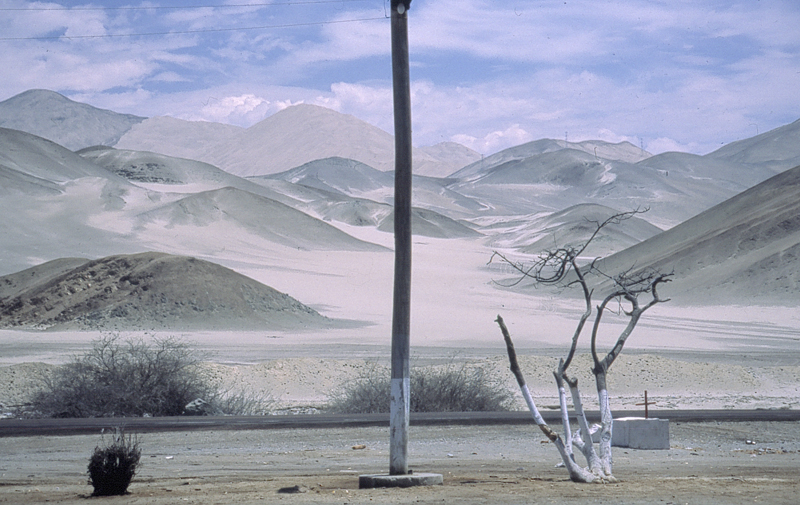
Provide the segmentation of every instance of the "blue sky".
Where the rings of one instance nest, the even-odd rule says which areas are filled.
[[[705,154],[723,145],[800,119],[800,4],[796,0],[688,1],[599,0],[579,1],[412,0],[409,16],[414,143],[419,146],[454,140],[485,154],[538,138],[599,139],[614,142],[626,140],[655,153],[676,150]],[[214,121],[249,126],[291,104],[302,102],[327,106],[392,132],[389,0],[222,0],[102,2],[35,2],[4,0],[0,5],[0,101],[31,88],[50,89],[98,107],[145,116],[169,115],[184,119]]]

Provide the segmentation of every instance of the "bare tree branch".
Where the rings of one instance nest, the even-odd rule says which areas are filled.
[[[561,437],[544,422],[532,398],[519,366],[511,338],[501,316],[496,317],[506,344],[511,367],[530,410],[543,433],[556,444],[573,481],[584,482],[613,482],[611,450],[612,418],[606,382],[608,369],[621,352],[627,340],[644,312],[655,305],[667,301],[658,295],[658,286],[669,281],[672,274],[664,274],[653,271],[635,271],[633,267],[612,277],[597,268],[597,257],[582,267],[578,262],[587,248],[606,226],[618,224],[648,210],[637,209],[629,212],[618,213],[601,222],[593,221],[595,229],[587,241],[578,247],[565,246],[545,251],[529,266],[512,261],[505,255],[495,250],[488,263],[498,258],[513,267],[520,277],[506,287],[516,286],[526,279],[532,280],[534,286],[543,285],[580,286],[586,307],[576,326],[568,352],[553,372],[559,392],[559,401],[566,445]],[[590,273],[611,281],[613,288],[596,308],[596,314],[591,333],[591,353],[601,415],[599,454],[595,451],[591,433],[583,409],[577,379],[569,377],[568,369],[573,360],[580,337],[592,313],[592,290],[587,277]],[[628,323],[607,355],[601,361],[597,349],[597,336],[604,313],[611,310],[608,305],[615,301],[619,306],[619,313],[628,317]],[[565,383],[569,386],[573,405],[580,429],[572,436],[570,424]],[[588,463],[588,468],[583,468],[574,463],[573,444],[582,452]],[[648,293],[651,298],[646,304],[640,305],[639,296]],[[626,303],[630,305],[630,310],[625,310]]]

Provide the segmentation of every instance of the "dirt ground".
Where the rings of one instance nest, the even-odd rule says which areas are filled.
[[[409,462],[413,471],[443,473],[445,485],[402,489],[358,489],[358,474],[387,472],[388,468],[388,429],[365,428],[179,432],[141,435],[142,464],[126,496],[91,499],[107,503],[146,504],[349,503],[405,503],[514,504],[518,503],[713,504],[797,504],[799,488],[797,476],[800,468],[800,422],[727,423],[670,423],[671,450],[654,451],[614,448],[615,474],[620,482],[613,484],[577,484],[569,481],[565,469],[556,467],[559,455],[534,426],[412,427]],[[86,436],[0,438],[0,503],[85,503],[91,492],[85,476],[90,452],[100,441],[100,435]],[[300,493],[286,493],[279,490],[296,486]]]

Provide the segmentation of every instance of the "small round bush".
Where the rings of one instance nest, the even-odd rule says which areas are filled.
[[[138,446],[138,441],[129,435],[126,437],[122,429],[115,429],[110,444],[106,444],[104,439],[103,445],[95,448],[88,465],[89,483],[94,489],[93,496],[101,496],[122,495],[126,494],[130,483],[134,476],[141,456],[141,452]]]
[[[410,412],[456,412],[479,411],[507,411],[513,397],[502,382],[487,375],[482,368],[465,364],[458,366],[452,364],[441,367],[415,367],[411,369],[410,380]],[[341,392],[334,397],[329,407],[333,412],[348,413],[387,413],[390,409],[390,373],[386,367],[372,367],[353,382],[345,386]]]

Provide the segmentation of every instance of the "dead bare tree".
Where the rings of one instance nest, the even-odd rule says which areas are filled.
[[[533,264],[528,266],[512,261],[500,252],[494,252],[489,262],[497,258],[510,265],[519,273],[519,277],[511,286],[528,279],[537,285],[579,286],[585,302],[585,310],[578,321],[568,353],[559,362],[554,375],[559,394],[561,417],[564,434],[563,438],[544,421],[532,397],[518,363],[512,339],[502,317],[498,315],[496,321],[499,325],[505,341],[512,371],[535,421],[542,431],[557,448],[572,480],[576,482],[613,482],[611,442],[613,418],[611,413],[606,378],[611,366],[620,353],[643,313],[655,305],[669,300],[658,297],[658,286],[668,281],[671,275],[652,271],[635,272],[631,270],[612,276],[607,275],[597,267],[597,258],[579,266],[582,255],[590,243],[608,226],[617,224],[645,211],[637,210],[616,214],[601,222],[594,222],[596,229],[586,242],[579,246],[565,246],[543,252]],[[583,408],[577,378],[568,375],[568,370],[576,353],[578,341],[593,312],[592,303],[593,292],[588,279],[593,276],[610,281],[612,288],[597,307],[591,334],[591,354],[601,417],[598,446],[596,450],[590,428]],[[628,323],[611,350],[601,359],[597,349],[597,337],[603,315],[614,301],[621,313],[628,317]],[[578,422],[578,430],[571,432],[568,407],[567,386],[569,390],[575,416]],[[588,462],[584,468],[576,462],[574,451],[575,446]],[[639,299],[643,295],[649,296],[647,303],[640,303]]]

